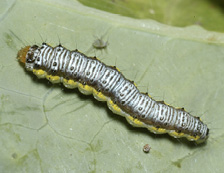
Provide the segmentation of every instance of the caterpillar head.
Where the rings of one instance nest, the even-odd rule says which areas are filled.
[[[30,46],[27,46],[25,47],[20,50],[19,51],[17,55],[17,59],[22,63],[25,64],[26,60],[26,55],[30,48]]]
[[[23,64],[25,64],[27,70],[32,70],[33,68],[36,57],[37,57],[35,52],[38,48],[38,46],[36,45],[32,45],[34,46],[27,46],[23,48],[19,51],[17,55],[17,59]]]

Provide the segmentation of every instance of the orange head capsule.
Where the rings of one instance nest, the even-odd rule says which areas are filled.
[[[32,71],[35,63],[35,61],[37,57],[35,50],[36,51],[37,49],[37,52],[39,47],[36,45],[32,45],[34,46],[27,46],[21,49],[18,53],[17,58],[21,63],[25,65],[26,70],[31,71]]]
[[[29,52],[30,46],[27,46],[23,48],[18,52],[17,57],[17,58],[20,62],[25,64],[26,60],[26,57],[28,50]]]

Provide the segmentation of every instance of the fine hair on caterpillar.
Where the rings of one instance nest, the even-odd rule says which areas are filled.
[[[31,46],[26,46],[19,51],[17,57],[19,60],[25,67],[28,71],[32,71],[38,78],[45,78],[54,83],[63,83],[64,86],[71,89],[78,88],[80,92],[86,95],[93,94],[94,98],[100,101],[106,101],[110,110],[114,113],[125,117],[130,124],[136,127],[144,127],[156,134],[162,134],[167,133],[175,138],[185,137],[190,141],[194,141],[198,143],[205,142],[209,134],[209,130],[206,124],[204,124],[200,118],[194,116],[187,112],[182,108],[175,108],[167,104],[163,101],[156,101],[149,96],[148,93],[141,93],[134,82],[135,81],[128,80],[120,71],[116,66],[108,66],[95,57],[89,57],[77,50],[70,51],[61,45],[54,47],[52,47],[45,43],[40,46],[35,45]]]

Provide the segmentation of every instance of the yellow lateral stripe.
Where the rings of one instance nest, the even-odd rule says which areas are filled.
[[[78,87],[79,91],[85,95],[89,95],[93,93],[93,88],[92,87],[88,85],[84,85],[80,83],[78,83]]]
[[[151,125],[146,127],[148,127],[148,131],[149,130],[155,134],[162,134],[167,133],[167,130],[162,128],[158,128]]]
[[[65,87],[71,89],[76,88],[78,85],[78,83],[73,80],[70,79],[68,80],[64,78],[63,77],[63,81],[62,82]]]
[[[60,76],[58,76],[46,75],[46,77],[50,82],[55,83],[59,83],[60,81]]]
[[[45,78],[47,74],[47,72],[45,72],[45,71],[41,69],[37,70],[38,69],[33,69],[33,73],[39,78]]]
[[[132,125],[136,127],[144,127],[144,126],[143,122],[139,121],[138,119],[134,118],[131,116],[126,116],[127,121]]]
[[[178,138],[185,137],[185,134],[183,133],[178,133],[175,131],[174,131],[170,133],[170,135],[176,138]]]
[[[167,133],[167,130],[162,128],[158,128],[157,130],[157,134],[162,134]]]
[[[109,108],[113,113],[123,116],[125,116],[124,112],[117,106],[119,105],[114,104],[114,103],[110,98],[107,102],[107,104]]]
[[[191,140],[196,141],[200,139],[200,136],[196,136],[196,137],[188,135],[187,138],[188,140],[193,141]]]
[[[105,95],[104,96],[102,92],[99,92],[95,89],[93,89],[93,94],[94,98],[98,100],[99,101],[107,101],[107,97]]]

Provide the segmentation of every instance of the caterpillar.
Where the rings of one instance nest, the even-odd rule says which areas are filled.
[[[60,44],[54,48],[43,42],[41,46],[34,45],[25,47],[20,50],[17,55],[17,59],[25,66],[26,70],[31,71],[39,78],[45,78],[54,84],[62,82],[65,87],[72,89],[77,87],[80,92],[86,95],[93,94],[94,98],[100,101],[106,101],[110,110],[114,113],[125,117],[130,124],[136,127],[144,127],[156,134],[162,134],[167,133],[176,138],[186,137],[190,141],[194,141],[197,143],[205,142],[209,135],[209,130],[206,124],[204,124],[200,118],[194,116],[187,112],[182,108],[175,108],[167,104],[163,101],[156,101],[147,93],[141,93],[134,82],[126,79],[116,66],[108,66],[95,57],[89,57],[77,50],[70,51]]]

